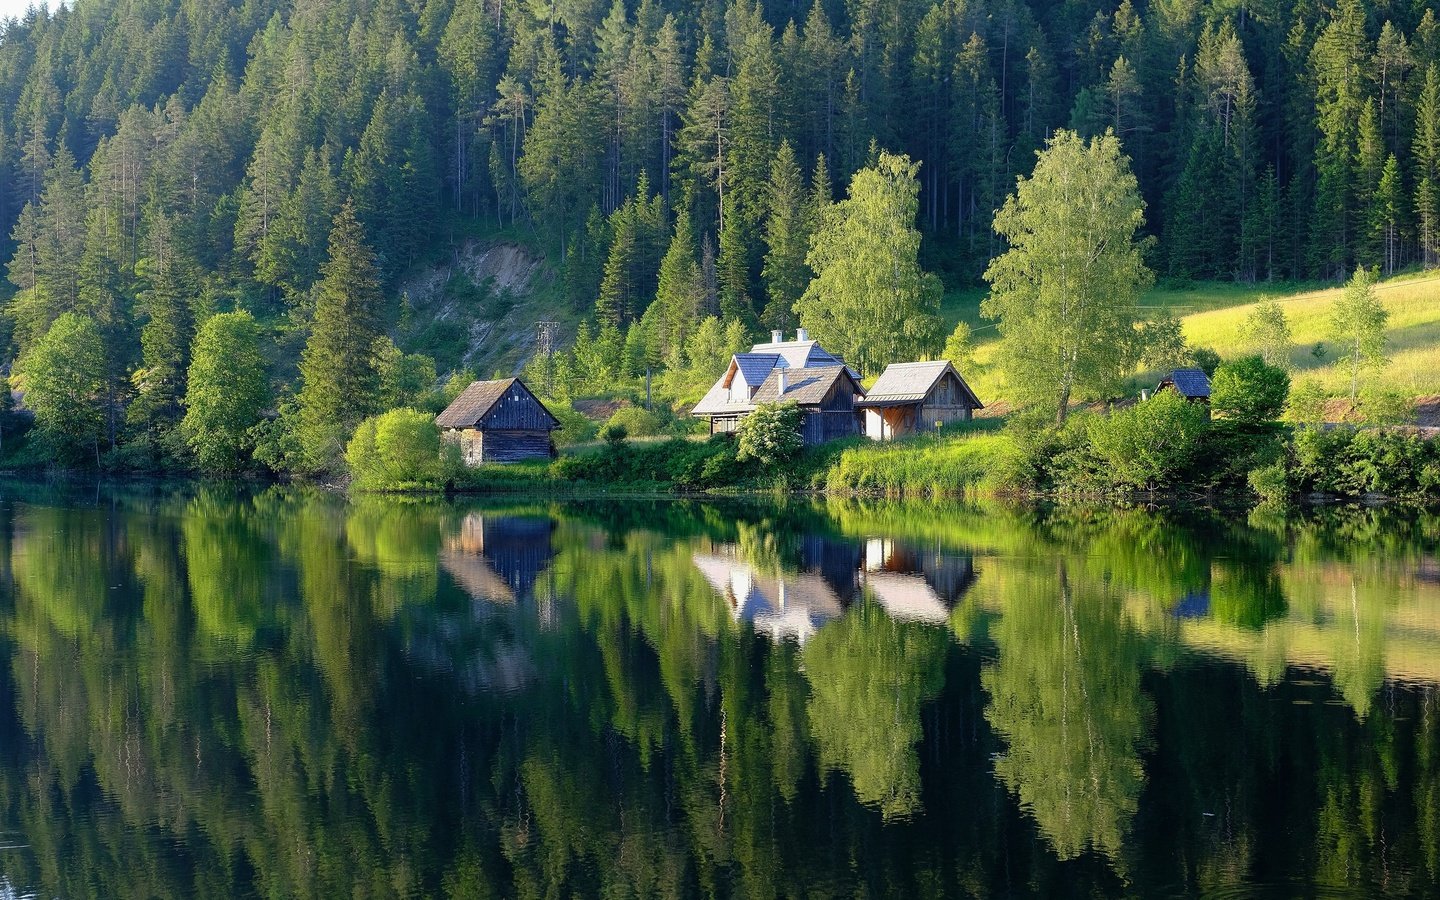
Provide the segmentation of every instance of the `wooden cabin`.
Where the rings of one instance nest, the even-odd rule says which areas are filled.
[[[931,431],[951,422],[970,420],[983,405],[958,372],[948,361],[890,364],[857,406],[863,410],[865,435],[875,440],[890,440],[903,436]]]
[[[550,433],[561,427],[560,423],[531,391],[518,378],[488,381],[477,381],[468,386],[436,419],[444,440],[459,444],[465,464],[471,467],[489,463],[504,463],[551,458],[556,454]]]
[[[1210,404],[1211,388],[1209,378],[1203,370],[1198,368],[1177,368],[1162,378],[1155,390],[1156,395],[1165,390],[1175,390],[1183,397],[1193,403]]]
[[[694,415],[711,419],[711,434],[735,430],[740,422],[762,404],[792,402],[799,406],[803,414],[802,437],[806,445],[814,445],[860,433],[856,401],[865,394],[854,373],[843,364],[822,367],[797,369],[779,366],[770,371],[763,382],[745,399],[709,395],[694,409]]]
[[[858,433],[858,421],[854,409],[854,399],[864,393],[859,386],[857,374],[800,329],[794,341],[782,341],[780,331],[772,332],[772,341],[754,345],[749,352],[734,354],[725,372],[691,413],[696,417],[708,419],[711,434],[733,432],[758,405],[781,399],[798,403],[806,413],[805,440],[810,444]],[[837,371],[843,369],[846,377],[840,378]]]

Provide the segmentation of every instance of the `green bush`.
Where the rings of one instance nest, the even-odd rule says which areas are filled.
[[[346,459],[352,479],[352,486],[358,490],[435,489],[443,484],[439,431],[430,413],[401,408],[366,419],[357,428],[346,450]]]
[[[623,406],[615,411],[605,424],[606,429],[622,428],[627,435],[633,437],[649,437],[661,434],[664,428],[664,422],[653,412],[638,406]]]
[[[552,434],[557,446],[568,446],[592,441],[597,437],[598,427],[595,422],[578,411],[568,402],[545,400],[545,405],[561,424],[561,428]]]
[[[1097,416],[1090,420],[1088,430],[1089,454],[1095,464],[1093,473],[1100,485],[1143,490],[1163,487],[1179,481],[1191,464],[1210,423],[1204,407],[1186,400],[1174,391],[1163,391],[1149,400],[1105,417]]]
[[[738,457],[740,461],[754,460],[764,467],[772,467],[781,461],[794,457],[804,447],[800,432],[803,422],[803,413],[794,402],[779,403],[762,404],[750,415],[743,419],[738,430]]]
[[[1247,478],[1248,485],[1263,502],[1282,502],[1288,499],[1291,492],[1288,473],[1284,464],[1278,461],[1269,465],[1251,470]]]
[[[1295,433],[1290,470],[1291,479],[1301,491],[1352,496],[1373,493],[1396,497],[1418,497],[1433,494],[1440,486],[1440,445],[1411,434],[1378,430],[1302,428]]]
[[[1248,356],[1222,365],[1216,370],[1211,383],[1211,404],[1214,411],[1232,420],[1246,424],[1260,424],[1278,419],[1285,407],[1290,385],[1289,375],[1281,368],[1267,364],[1260,356]]]
[[[1286,420],[1295,424],[1315,426],[1324,422],[1326,414],[1325,410],[1328,396],[1321,384],[1314,379],[1303,381],[1294,387],[1290,392],[1285,415]]]
[[[1364,422],[1370,425],[1403,425],[1413,423],[1415,418],[1415,402],[1413,396],[1404,391],[1375,384],[1361,390],[1359,398],[1359,406]]]

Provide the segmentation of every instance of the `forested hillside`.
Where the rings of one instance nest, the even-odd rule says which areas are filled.
[[[215,312],[244,311],[258,320],[273,383],[297,384],[294,349],[326,314],[321,282],[333,229],[347,239],[367,329],[421,351],[404,327],[411,312],[397,289],[405,273],[478,233],[507,232],[548,251],[570,310],[617,334],[645,316],[656,362],[684,360],[685,330],[707,314],[750,331],[794,326],[817,209],[843,194],[852,174],[889,149],[917,160],[924,264],[954,285],[975,280],[1000,248],[991,218],[1055,127],[1118,135],[1146,200],[1152,267],[1163,276],[1224,279],[1339,278],[1360,262],[1386,271],[1436,259],[1440,230],[1440,26],[1429,2],[1256,3],[1107,0],[817,0],[813,3],[685,0],[510,2],[501,0],[77,0],[70,8],[5,24],[0,46],[0,255],[8,260],[8,358],[23,364],[65,312],[94,326],[68,331],[71,350],[94,338],[106,352],[93,381],[108,444],[145,434],[159,446],[181,415],[193,332]]]

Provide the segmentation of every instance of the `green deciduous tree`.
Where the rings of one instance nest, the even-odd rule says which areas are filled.
[[[1243,335],[1254,344],[1260,356],[1268,365],[1287,370],[1291,367],[1290,355],[1293,348],[1288,320],[1280,303],[1273,299],[1266,299],[1256,305],[1246,318],[1243,327]]]
[[[807,262],[816,275],[796,305],[797,315],[814,337],[864,373],[877,373],[887,365],[940,349],[939,303],[941,291],[939,279],[919,267],[920,234],[915,225],[918,203],[918,165],[905,156],[881,152],[876,164],[855,174],[848,199],[827,208],[813,238]]]
[[[200,469],[208,473],[229,474],[242,470],[253,447],[252,430],[271,402],[264,358],[261,352],[259,327],[249,312],[239,311],[213,315],[199,328],[194,341],[188,373],[182,433]]]
[[[994,227],[1010,246],[985,272],[993,291],[981,307],[986,316],[998,320],[1003,342],[1002,363],[1014,398],[1055,408],[1058,422],[1064,422],[1073,393],[1110,389],[1129,361],[1136,301],[1153,276],[1144,261],[1144,242],[1136,238],[1144,222],[1144,203],[1115,135],[1109,133],[1086,142],[1073,132],[1061,131],[1049,140],[1030,178],[1023,178],[997,214]]]
[[[440,482],[441,472],[440,435],[432,413],[402,407],[366,419],[358,426],[346,449],[345,457],[352,479],[353,488],[362,490],[388,490],[418,487],[433,487]]]
[[[741,422],[737,437],[738,451],[737,458],[743,461],[753,459],[761,465],[768,467],[790,458],[803,447],[800,429],[803,423],[803,414],[797,405],[792,402],[780,402],[761,405]]]
[[[1383,368],[1388,361],[1385,353],[1386,337],[1385,332],[1389,314],[1380,301],[1376,292],[1374,271],[1359,266],[1343,289],[1332,310],[1330,324],[1332,339],[1340,353],[1339,359],[1350,380],[1350,398],[1353,406],[1357,399],[1361,375],[1364,371]]]
[[[22,359],[19,372],[27,405],[34,411],[39,434],[59,460],[79,460],[92,451],[98,467],[100,443],[106,432],[107,355],[100,329],[93,320],[76,313],[63,313]]]
[[[1278,419],[1285,409],[1289,391],[1290,378],[1285,369],[1268,363],[1258,354],[1222,364],[1215,372],[1211,384],[1211,407],[1217,413],[1245,425],[1257,425]]]

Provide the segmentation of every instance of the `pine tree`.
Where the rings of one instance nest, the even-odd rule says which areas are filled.
[[[377,411],[379,383],[373,351],[379,328],[382,301],[378,268],[353,204],[347,200],[335,220],[322,279],[317,287],[315,316],[300,364],[302,385],[297,397],[299,410],[298,433],[304,465],[309,471],[328,471],[338,464],[350,435],[361,420]]]
[[[683,351],[706,298],[703,277],[695,252],[695,239],[688,209],[682,208],[677,213],[672,240],[660,266],[655,304],[656,316],[655,330],[660,352],[668,366],[678,368],[683,358]]]
[[[782,142],[771,167],[767,217],[765,227],[766,253],[762,273],[768,298],[763,317],[764,324],[772,329],[788,330],[793,327],[793,306],[808,284],[810,274],[804,260],[808,252],[811,228],[801,173],[793,152],[788,142]]]
[[[161,462],[162,455],[179,449],[169,446],[169,438],[183,413],[181,406],[186,390],[186,377],[193,334],[192,299],[196,291],[189,267],[173,244],[173,228],[169,218],[161,214],[152,226],[150,236],[152,247],[141,268],[146,277],[147,286],[140,298],[143,311],[148,320],[141,331],[142,363],[136,374],[137,396],[127,411],[127,420],[132,429],[148,443],[153,462]]]
[[[1420,245],[1424,264],[1429,267],[1440,263],[1440,67],[1433,63],[1427,69],[1425,79],[1416,107],[1416,118],[1413,146],[1416,182],[1414,205],[1419,224]]]
[[[1399,266],[1400,243],[1405,197],[1397,156],[1390,154],[1386,161],[1370,209],[1369,229],[1371,236],[1371,244],[1377,248],[1383,274],[1393,275]]]

